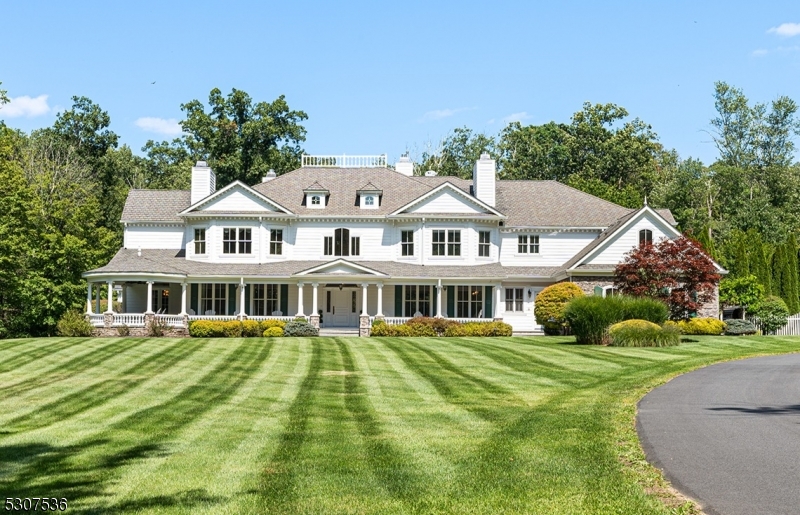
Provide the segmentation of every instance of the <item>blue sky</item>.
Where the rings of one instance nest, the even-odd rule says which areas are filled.
[[[196,98],[205,102],[213,86],[227,93],[234,87],[248,92],[255,100],[272,100],[284,93],[291,108],[308,112],[306,150],[313,154],[389,154],[391,162],[407,149],[416,155],[456,127],[467,126],[479,132],[496,133],[511,119],[528,124],[565,121],[586,102],[614,102],[653,126],[665,146],[710,163],[717,156],[708,132],[713,110],[713,83],[720,79],[743,89],[751,101],[767,102],[783,94],[800,102],[800,6],[797,1],[753,2],[391,2],[129,2],[40,2],[4,1],[0,13],[0,82],[14,101],[0,111],[7,125],[27,131],[52,124],[56,111],[71,106],[71,95],[86,95],[110,113],[114,131],[137,152],[148,139],[172,139],[182,116],[180,104]]]

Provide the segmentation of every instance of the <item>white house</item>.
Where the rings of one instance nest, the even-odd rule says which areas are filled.
[[[123,210],[124,246],[106,266],[83,273],[89,282],[86,311],[96,326],[144,326],[145,315],[160,314],[177,327],[190,320],[306,316],[315,326],[367,328],[375,316],[394,324],[415,315],[484,320],[500,319],[512,325],[516,332],[539,332],[533,313],[535,295],[545,286],[564,280],[576,282],[588,293],[608,294],[613,281],[613,268],[640,241],[679,236],[669,210],[628,209],[553,181],[497,181],[495,161],[485,154],[475,163],[472,181],[430,173],[414,177],[412,161],[402,157],[393,169],[387,168],[385,156],[304,156],[301,168],[277,177],[271,172],[256,186],[235,182],[218,189],[213,171],[202,161],[192,168],[191,190],[131,190]],[[119,284],[123,287],[122,313],[93,314],[92,287],[110,289]]]

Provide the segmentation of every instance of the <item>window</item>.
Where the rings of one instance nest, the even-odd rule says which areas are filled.
[[[337,256],[349,256],[349,229],[335,229],[334,242],[334,254]]]
[[[374,197],[372,196],[366,196],[365,199],[365,205],[368,206],[373,206],[374,204]]]
[[[169,289],[153,289],[151,298],[152,302],[152,310],[156,313],[167,313],[169,308]]]
[[[354,289],[351,293],[351,313],[356,313],[357,299],[357,293]]]
[[[202,255],[206,254],[206,244],[205,229],[194,229],[194,253],[197,255]]]
[[[426,317],[431,316],[431,293],[432,289],[431,285],[406,285],[404,288],[404,316],[411,317],[418,313]]]
[[[360,237],[354,236],[355,237],[351,237],[351,242],[350,247],[352,257],[353,256],[359,256],[360,254]]]
[[[539,235],[518,235],[518,253],[521,254],[531,253],[532,254],[539,254]]]
[[[414,234],[413,230],[402,230],[401,233],[401,256],[414,256]]]
[[[270,229],[270,255],[281,255],[282,253],[283,233],[282,229]]]
[[[201,314],[210,314],[223,315],[227,313],[227,284],[202,283],[200,286],[200,303],[199,303]]]
[[[239,254],[250,254],[252,251],[252,239],[251,235],[252,231],[250,228],[223,228],[223,254],[237,254],[237,250]]]
[[[505,312],[523,312],[523,288],[505,288]]]
[[[331,291],[327,289],[326,294],[326,312],[330,313],[331,311]]]
[[[483,316],[483,288],[480,286],[457,286],[457,317],[462,318],[479,318]]]
[[[311,204],[317,206],[321,205],[321,197],[317,195],[315,195],[311,197]]]
[[[461,256],[461,245],[460,230],[448,230],[447,233],[448,242],[447,247],[447,256]]]
[[[432,256],[441,256],[445,255],[445,230],[432,230]]]
[[[643,229],[639,231],[639,245],[648,244],[652,244],[652,231],[648,229]]]
[[[479,231],[479,235],[478,254],[479,257],[490,257],[490,231]]]
[[[324,237],[324,255],[333,255],[333,237],[327,236],[328,237]]]
[[[253,284],[253,311],[252,315],[259,316],[268,316],[279,310],[279,285],[275,284]]]
[[[603,292],[602,296],[605,297],[609,297],[613,296],[618,295],[618,293],[617,289],[612,286],[608,286],[603,288]]]

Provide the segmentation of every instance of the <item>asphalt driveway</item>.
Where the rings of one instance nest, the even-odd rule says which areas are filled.
[[[800,514],[800,354],[754,358],[713,365],[678,377],[646,395],[638,405],[637,430],[648,460],[661,469],[676,488],[699,502],[706,513],[723,515]]]

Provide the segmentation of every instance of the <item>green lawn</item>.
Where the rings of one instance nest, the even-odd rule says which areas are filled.
[[[649,349],[590,347],[564,344],[569,338],[494,338],[490,339],[316,338],[209,340],[183,339],[41,339],[0,341],[0,497],[66,497],[73,513],[447,513],[642,514],[692,511],[670,496],[658,474],[645,463],[633,429],[635,402],[650,388],[681,372],[712,362],[752,355],[800,350],[800,339],[776,337],[703,338],[671,348]]]

